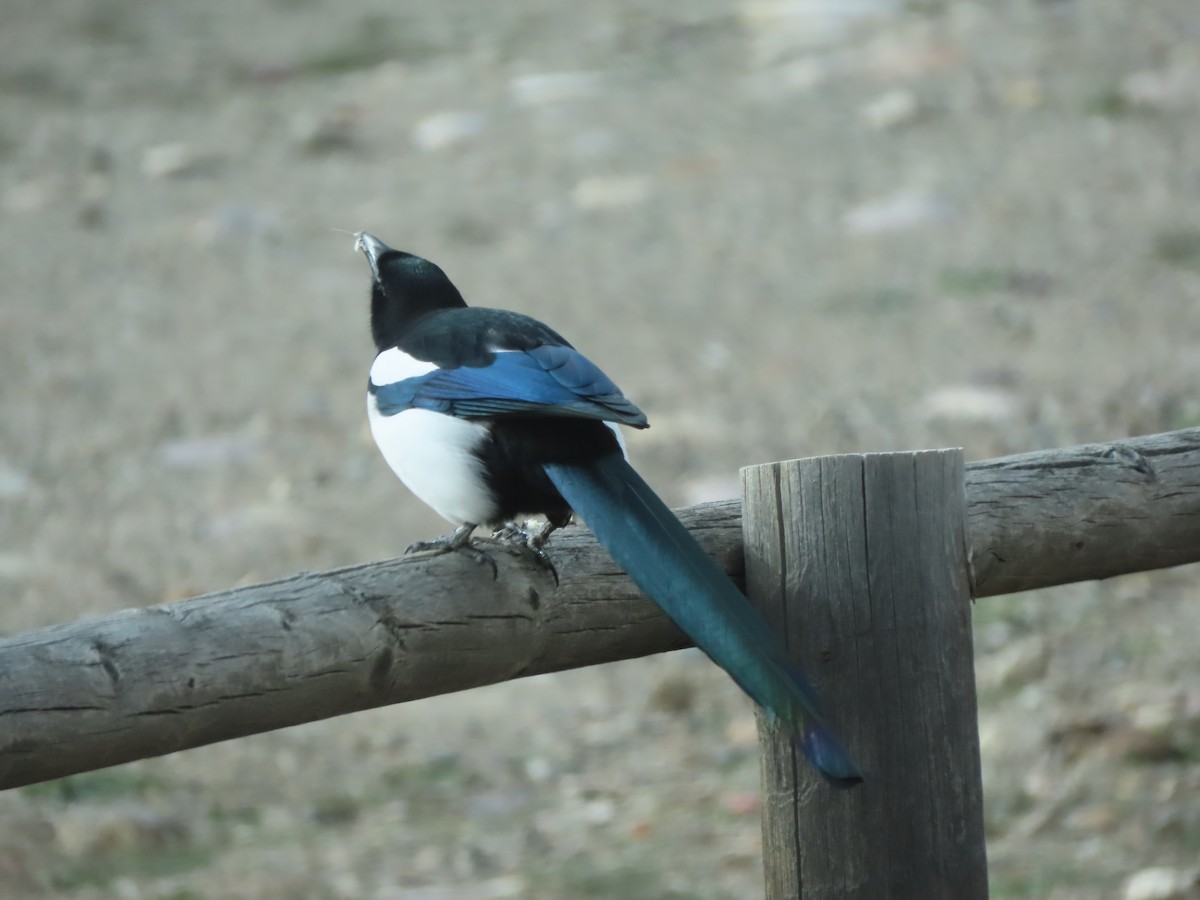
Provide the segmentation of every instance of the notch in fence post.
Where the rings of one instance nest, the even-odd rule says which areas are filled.
[[[750,467],[741,470],[747,595],[780,633],[823,697],[828,720],[865,773],[865,783],[847,792],[830,789],[805,761],[787,734],[759,719],[762,760],[764,860],[767,898],[986,898],[987,878],[965,531],[965,492],[961,449],[812,458]]]

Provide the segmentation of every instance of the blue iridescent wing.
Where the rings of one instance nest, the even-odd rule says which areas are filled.
[[[556,345],[543,345],[532,349],[496,352],[488,365],[441,369],[374,388],[380,412],[387,416],[407,409],[420,408],[465,418],[490,418],[508,415],[569,416],[611,421],[638,427],[646,427],[646,417],[597,366],[573,348]]]

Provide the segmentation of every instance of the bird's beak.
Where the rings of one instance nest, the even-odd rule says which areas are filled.
[[[362,252],[366,257],[371,266],[373,274],[377,280],[379,276],[378,265],[378,259],[391,248],[373,235],[366,232],[356,232],[355,237],[355,249]]]

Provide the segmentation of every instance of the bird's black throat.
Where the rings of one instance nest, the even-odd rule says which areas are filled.
[[[401,251],[389,250],[374,260],[377,274],[372,286],[371,311],[371,328],[373,341],[379,351],[398,345],[408,328],[425,314],[436,310],[466,307],[466,303],[459,291],[439,267],[425,259]]]

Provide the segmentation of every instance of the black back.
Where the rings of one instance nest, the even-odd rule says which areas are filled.
[[[417,359],[432,362],[442,368],[486,366],[494,360],[495,350],[531,350],[541,346],[571,346],[557,332],[537,320],[522,314],[503,310],[475,307],[441,309],[425,314],[405,328],[396,345]]]

